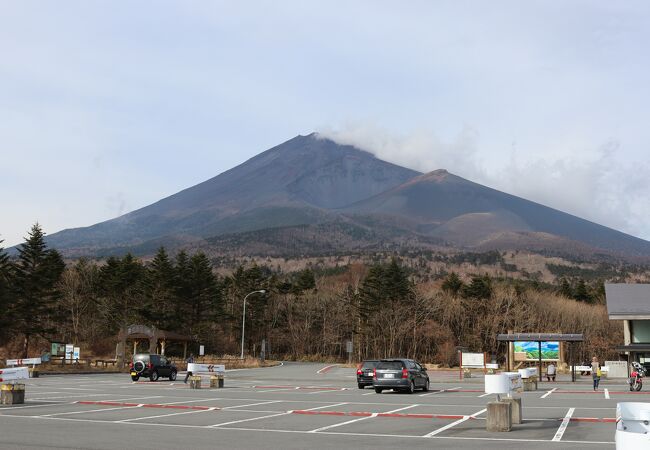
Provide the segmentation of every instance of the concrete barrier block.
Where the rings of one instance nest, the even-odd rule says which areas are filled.
[[[213,388],[223,388],[224,386],[224,377],[221,375],[212,375],[210,378],[210,387]]]
[[[489,432],[507,432],[511,431],[512,425],[512,407],[511,403],[500,401],[502,402],[489,402],[487,406],[487,411],[486,430]]]
[[[23,404],[25,396],[25,384],[6,384],[1,386],[0,387],[0,404],[4,405],[8,405]]]
[[[524,379],[523,382],[524,391],[536,391],[538,386],[538,383],[536,378],[527,378],[529,379]]]
[[[190,389],[201,389],[201,376],[197,376],[195,375],[189,377],[189,381]]]
[[[511,410],[512,424],[521,424],[523,419],[522,414],[522,398],[505,398],[501,401],[506,402],[511,404]]]

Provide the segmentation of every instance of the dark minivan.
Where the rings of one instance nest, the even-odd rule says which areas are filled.
[[[379,360],[366,360],[361,364],[357,370],[357,383],[359,389],[363,389],[367,386],[373,386],[373,381],[374,369],[379,362]]]
[[[171,381],[176,380],[177,374],[177,367],[163,355],[153,354],[135,354],[130,365],[130,374],[133,381],[137,381],[141,377],[147,377],[152,381],[157,381],[161,377],[167,377]]]
[[[391,389],[397,391],[402,391],[412,393],[417,389],[421,389],[424,391],[429,391],[429,378],[425,367],[424,367],[416,361],[408,359],[382,359],[374,369],[373,384],[376,393],[380,393],[386,389]]]

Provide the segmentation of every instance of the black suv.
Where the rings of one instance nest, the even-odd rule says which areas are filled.
[[[169,361],[164,355],[152,354],[135,354],[130,365],[130,374],[133,381],[137,381],[141,377],[147,377],[152,381],[157,381],[161,377],[168,377],[170,381],[176,380],[177,374],[177,369],[174,364]]]
[[[366,360],[358,367],[357,372],[357,383],[359,389],[363,389],[367,386],[373,386],[373,370],[380,361],[378,360]]]
[[[384,359],[379,362],[374,370],[373,385],[376,393],[380,393],[385,389],[391,389],[413,393],[416,389],[429,390],[429,378],[425,367],[413,360],[407,359]]]

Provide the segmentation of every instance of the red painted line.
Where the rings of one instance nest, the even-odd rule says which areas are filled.
[[[298,389],[311,390],[324,390],[328,391],[332,390],[333,391],[338,391],[343,390],[346,388],[328,387],[327,387],[307,386],[303,387],[298,387]]]
[[[464,418],[466,416],[460,415],[432,414],[411,414],[403,413],[405,414],[395,413],[376,413],[377,418],[378,417],[397,418],[408,418],[431,419],[445,419],[456,420]],[[293,414],[312,415],[344,416],[363,417],[367,417],[371,416],[375,413],[369,412],[354,412],[332,411],[295,410],[294,409]]]
[[[175,409],[203,410],[207,410],[212,409],[217,410],[221,408],[217,408],[204,406],[180,405],[151,404],[146,404],[130,403],[120,402],[98,401],[78,401],[77,404],[92,405],[112,406],[135,407],[142,405],[142,407],[147,408]]]
[[[254,388],[265,389],[295,389],[295,387],[293,386],[272,385],[261,385],[257,386],[253,386]]]
[[[311,411],[299,410],[295,410],[294,409],[293,414],[310,415],[319,415],[340,416],[344,416],[348,414],[349,413],[344,412],[334,411]]]
[[[617,419],[613,418],[595,418],[577,417],[573,417],[569,419],[569,420],[573,422],[588,422],[595,423],[615,423]],[[558,419],[560,421],[564,419]]]
[[[297,386],[275,385],[257,385],[253,388],[262,389],[289,389],[308,390],[312,390],[337,391],[344,390],[347,388],[331,387],[307,386]]]
[[[554,394],[562,393],[571,394],[581,394],[604,395],[602,390],[597,391],[587,390],[582,391],[580,390],[555,390]],[[650,395],[650,392],[637,392],[615,391],[609,391],[610,395],[614,394],[623,395],[634,395],[638,394],[645,395]]]

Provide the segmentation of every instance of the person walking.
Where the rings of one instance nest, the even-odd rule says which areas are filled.
[[[555,382],[556,372],[556,368],[555,366],[552,362],[548,364],[546,371],[547,381],[551,381]]]
[[[194,363],[194,356],[192,353],[186,360],[187,364]],[[186,384],[189,377],[192,376],[192,372],[188,370],[187,370],[184,382]]]
[[[601,376],[601,370],[599,362],[597,357],[595,355],[592,359],[591,367],[592,369],[593,387],[594,391],[597,391],[598,389],[599,384]]]

